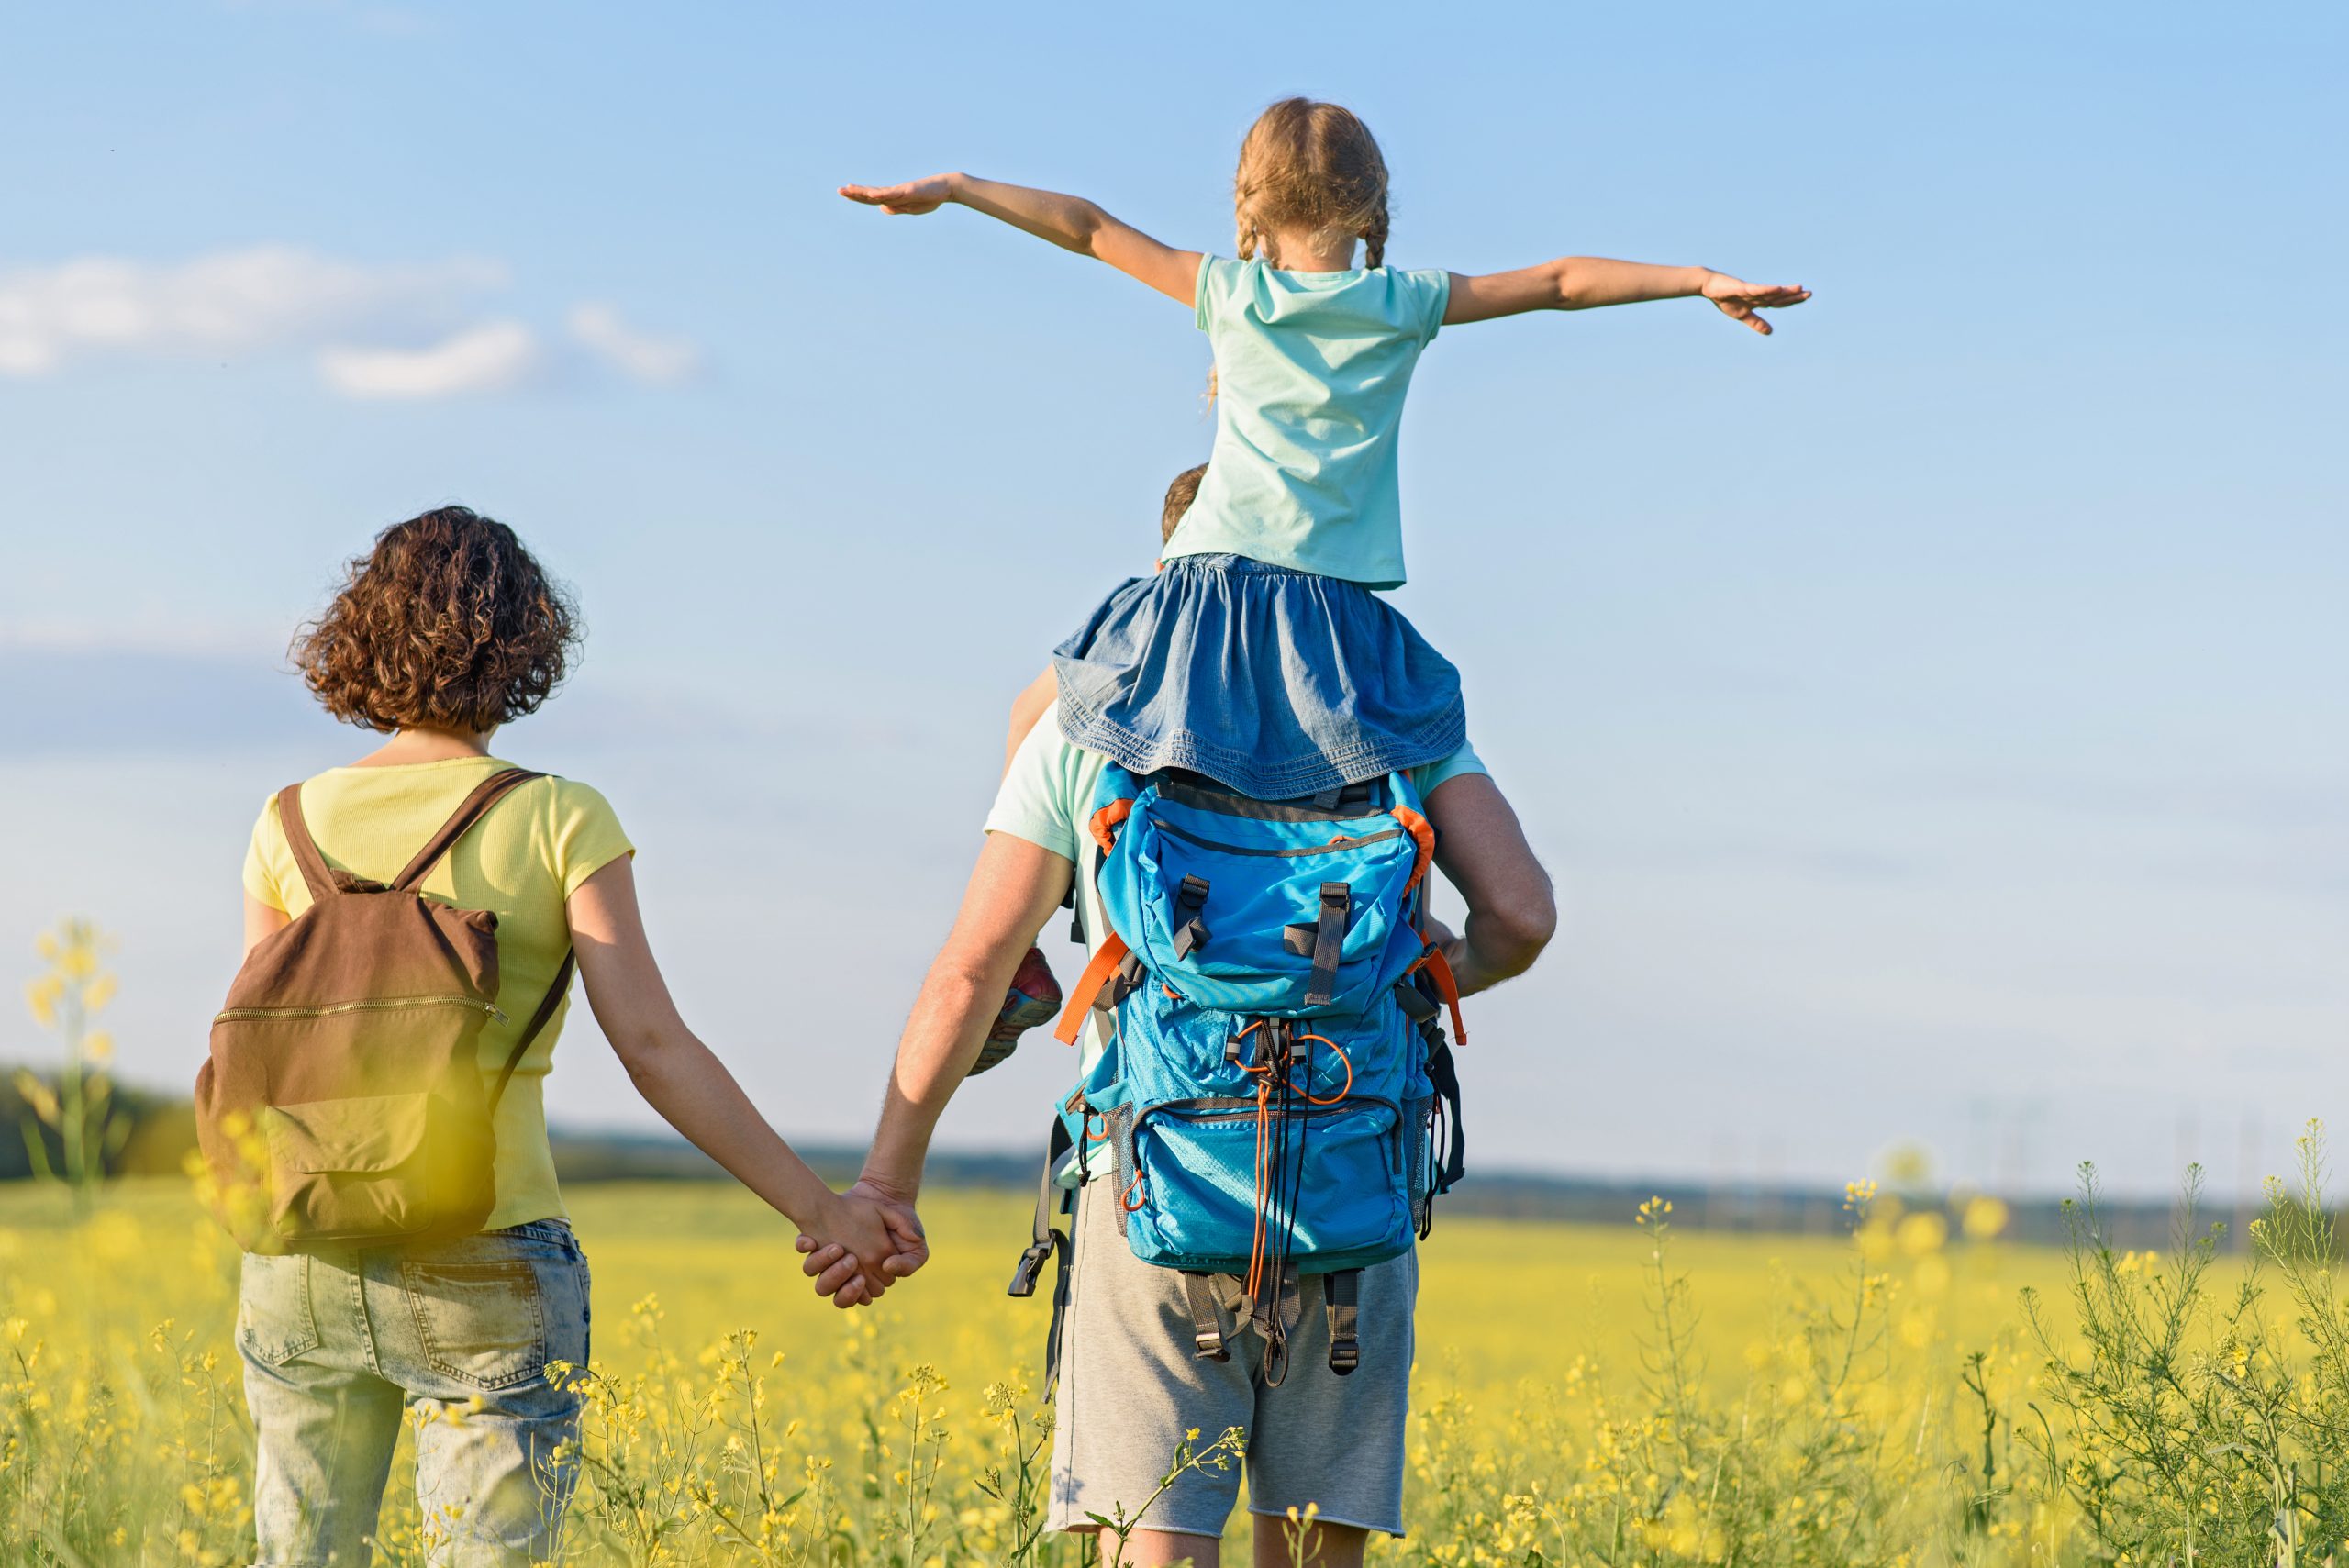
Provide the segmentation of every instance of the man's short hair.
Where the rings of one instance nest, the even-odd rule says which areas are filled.
[[[1203,462],[1178,474],[1170,485],[1165,495],[1162,522],[1162,544],[1168,541],[1197,497],[1208,465]]]

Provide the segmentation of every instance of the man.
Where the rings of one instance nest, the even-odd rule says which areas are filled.
[[[1244,1428],[1257,1564],[1289,1562],[1286,1514],[1312,1503],[1319,1512],[1310,1560],[1331,1568],[1358,1565],[1372,1529],[1400,1535],[1405,1422],[1417,1277],[1415,1252],[1362,1271],[1360,1287],[1361,1364],[1349,1377],[1329,1368],[1320,1275],[1299,1281],[1286,1377],[1266,1385],[1261,1337],[1242,1327],[1226,1362],[1199,1360],[1181,1274],[1136,1261],[1119,1232],[1109,1183],[1091,1182],[1078,1192],[1073,1287],[1063,1340],[1055,1428],[1051,1523],[1055,1529],[1092,1529],[1089,1515],[1147,1510],[1124,1559],[1136,1568],[1183,1562],[1217,1568],[1221,1530],[1241,1480],[1234,1471],[1191,1470],[1150,1503],[1185,1437]],[[1109,929],[1093,896],[1098,847],[1083,828],[1106,759],[1069,744],[1045,712],[1018,745],[985,826],[988,835],[952,929],[927,976],[901,1039],[879,1129],[856,1190],[896,1207],[903,1253],[884,1265],[889,1276],[913,1272],[924,1257],[911,1212],[933,1127],[978,1055],[1022,957],[1074,886],[1084,930],[1097,949]],[[1413,773],[1438,838],[1437,866],[1467,905],[1460,933],[1432,927],[1465,995],[1524,972],[1548,942],[1556,923],[1552,889],[1511,809],[1470,749]],[[846,1307],[869,1297],[856,1260],[827,1247],[806,1261],[818,1289]],[[1087,1063],[1101,1046],[1089,1018],[1083,1045]]]

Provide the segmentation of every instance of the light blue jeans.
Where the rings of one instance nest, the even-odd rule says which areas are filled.
[[[239,1340],[258,1444],[255,1503],[259,1563],[265,1568],[366,1568],[404,1413],[416,1417],[417,1493],[435,1568],[547,1562],[555,1557],[561,1519],[574,1481],[580,1396],[548,1381],[550,1361],[586,1367],[589,1343],[589,1269],[568,1223],[556,1218],[448,1241],[406,1247],[244,1258]]]

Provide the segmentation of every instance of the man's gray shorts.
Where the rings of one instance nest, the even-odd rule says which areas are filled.
[[[1231,1357],[1222,1363],[1198,1357],[1181,1273],[1136,1261],[1119,1229],[1115,1196],[1108,1183],[1093,1183],[1080,1192],[1071,1300],[1063,1332],[1053,1455],[1051,1529],[1089,1528],[1088,1514],[1112,1515],[1119,1503],[1132,1518],[1156,1491],[1189,1429],[1203,1449],[1232,1426],[1245,1429],[1251,1512],[1277,1517],[1312,1502],[1323,1520],[1400,1535],[1408,1379],[1413,1354],[1417,1264],[1415,1252],[1362,1271],[1359,1296],[1360,1365],[1349,1377],[1332,1373],[1320,1278],[1303,1278],[1286,1374],[1277,1387],[1263,1382],[1264,1340],[1252,1329],[1228,1336]],[[1147,1509],[1143,1528],[1219,1538],[1237,1499],[1241,1475],[1237,1468],[1187,1473]]]

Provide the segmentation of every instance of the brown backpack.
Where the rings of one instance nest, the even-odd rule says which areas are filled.
[[[567,994],[575,959],[570,953],[492,1085],[484,1084],[477,1055],[481,1032],[498,1013],[499,966],[494,912],[459,909],[422,895],[417,885],[463,834],[511,789],[543,774],[512,768],[484,780],[388,885],[328,867],[302,818],[298,784],[278,795],[280,824],[314,900],[306,913],[251,949],[211,1028],[209,1059],[196,1080],[195,1114],[213,1207],[241,1246],[259,1252],[403,1242],[476,1233],[495,1206],[494,1112],[518,1064]]]

